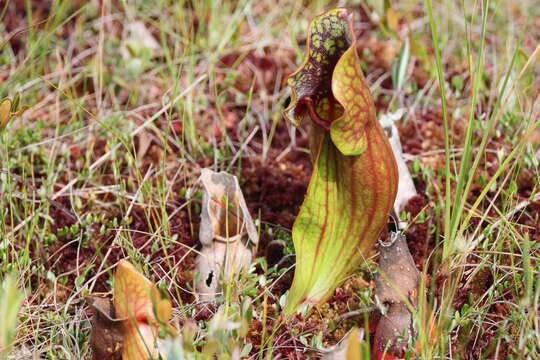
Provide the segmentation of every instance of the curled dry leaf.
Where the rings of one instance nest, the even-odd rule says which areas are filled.
[[[251,262],[253,254],[247,243],[258,244],[258,236],[256,228],[248,209],[236,177],[225,172],[217,172],[207,169],[203,169],[200,177],[203,187],[203,191],[199,239],[203,246],[197,259],[197,269],[200,275],[199,279],[196,283],[196,290],[203,300],[212,300],[220,291],[220,279],[229,280],[243,268],[247,268]]]
[[[381,117],[380,122],[388,137],[397,164],[399,180],[397,194],[394,203],[394,213],[399,216],[400,213],[411,198],[417,195],[415,187],[407,165],[404,161],[402,147],[398,130],[394,123],[402,117],[405,112],[405,109],[400,109],[394,113],[385,115]],[[400,228],[404,228],[406,224],[400,224]]]
[[[413,335],[413,327],[412,316],[407,306],[416,306],[417,293],[420,276],[407,245],[405,236],[401,233],[392,233],[390,245],[380,244],[379,262],[380,272],[375,281],[375,295],[389,307],[387,313],[381,317],[376,331],[373,348],[373,352],[376,359],[391,359],[395,356],[401,356],[407,348],[409,340]]]
[[[236,177],[225,172],[215,172],[209,169],[203,169],[200,177],[203,187],[202,205],[201,214],[201,222],[199,236],[200,240],[203,245],[210,245],[214,240],[225,241],[236,241],[236,236],[248,234],[249,240],[255,244],[258,242],[257,230],[249,212],[238,182]]]
[[[200,279],[197,283],[197,292],[203,301],[213,300],[219,294],[221,290],[219,281],[221,277],[229,280],[243,268],[248,268],[252,259],[252,251],[245,246],[241,241],[225,242],[214,241],[211,245],[203,246],[197,259],[197,268],[200,274]]]
[[[123,320],[116,318],[113,304],[110,298],[91,295],[86,297],[86,301],[91,309],[93,317],[91,322],[92,328],[90,342],[93,353],[93,359],[97,360],[101,359],[120,360],[124,342],[123,337]]]
[[[156,358],[160,355],[156,346],[160,324],[166,324],[171,317],[172,307],[170,300],[151,282],[136,270],[134,266],[127,260],[123,260],[117,265],[114,277],[114,301],[107,298],[89,295],[86,299],[93,313],[92,325],[91,344],[95,360],[111,359],[134,360],[144,360]]]

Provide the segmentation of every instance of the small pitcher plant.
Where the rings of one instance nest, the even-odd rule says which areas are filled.
[[[314,168],[305,199],[293,227],[292,236],[296,252],[296,266],[294,278],[285,307],[286,314],[293,314],[308,305],[313,305],[327,300],[336,288],[360,263],[368,257],[382,229],[386,223],[397,193],[398,175],[396,163],[390,144],[376,117],[376,111],[370,91],[363,74],[352,27],[352,13],[344,8],[336,8],[317,17],[310,23],[306,57],[299,69],[289,77],[288,84],[292,89],[291,105],[285,110],[285,115],[293,124],[298,125],[306,118],[311,120],[310,145]]]

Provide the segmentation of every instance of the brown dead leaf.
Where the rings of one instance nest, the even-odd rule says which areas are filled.
[[[210,300],[216,297],[220,291],[220,279],[230,280],[244,268],[248,267],[252,259],[252,251],[248,248],[249,242],[254,244],[258,243],[258,235],[236,177],[225,172],[217,172],[207,169],[203,169],[200,177],[203,187],[201,218],[199,238],[203,247],[197,260],[197,269],[200,275],[199,279],[195,285],[197,291],[204,300]],[[250,241],[242,240],[245,238]]]
[[[412,317],[408,305],[416,306],[418,286],[420,279],[420,274],[417,269],[408,248],[405,235],[401,233],[392,233],[390,245],[380,244],[379,266],[380,272],[375,281],[375,295],[389,307],[386,314],[382,316],[377,327],[373,347],[373,351],[376,359],[383,359],[382,354],[386,353],[391,355],[402,356],[408,345],[409,339],[414,335]]]
[[[203,245],[210,245],[216,239],[222,241],[236,241],[236,236],[247,234],[248,237],[255,245],[258,241],[258,235],[236,177],[225,172],[215,172],[209,169],[203,169],[200,177],[203,187],[201,218],[199,238]]]
[[[410,337],[413,335],[412,320],[412,316],[405,304],[401,303],[397,303],[390,306],[386,315],[382,316],[379,321],[375,335],[374,343],[373,347],[376,359],[382,358],[376,354],[384,354],[401,356],[406,351]]]
[[[244,268],[248,268],[252,259],[252,252],[240,241],[235,241],[229,243],[214,241],[211,245],[203,246],[196,261],[196,266],[200,275],[200,279],[196,285],[196,291],[200,296],[201,300],[206,301],[212,300],[220,294],[221,289],[219,281],[220,278],[228,279],[232,279],[234,275],[239,273]]]
[[[380,245],[379,248],[380,253],[379,258],[380,275],[375,279],[376,287],[375,293],[379,300],[385,303],[398,303],[408,299],[409,295],[417,289],[420,277],[420,275],[416,267],[407,245],[405,235],[401,233],[392,233],[391,237],[396,239],[389,245]]]
[[[93,353],[93,360],[120,360],[124,341],[122,324],[124,320],[120,319],[116,319],[113,305],[110,298],[90,295],[85,298],[93,314],[91,323],[92,327],[90,342]]]
[[[384,115],[380,118],[380,122],[387,135],[398,166],[398,173],[399,177],[397,194],[394,203],[394,213],[399,216],[399,215],[411,198],[415,197],[417,193],[415,186],[403,156],[403,151],[398,129],[394,123],[402,117],[405,112],[403,108],[393,113]],[[400,223],[400,229],[405,228],[407,224],[405,223]]]

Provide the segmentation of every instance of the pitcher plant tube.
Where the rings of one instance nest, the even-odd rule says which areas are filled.
[[[386,136],[376,117],[376,111],[370,91],[363,74],[352,25],[353,19],[352,13],[344,8],[336,8],[316,17],[310,24],[309,29],[306,58],[299,69],[288,78],[288,84],[292,90],[291,104],[283,113],[294,125],[298,125],[306,118],[311,120],[310,145],[314,168],[303,204],[293,227],[292,235],[296,254],[296,265],[293,283],[286,301],[285,313],[290,315],[304,308],[327,300],[333,292],[360,263],[370,256],[370,252],[387,220],[397,192],[398,174],[395,158]]]

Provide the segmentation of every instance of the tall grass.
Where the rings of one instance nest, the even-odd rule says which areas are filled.
[[[480,120],[478,108],[481,91],[487,91],[484,78],[485,66],[485,44],[490,12],[495,6],[488,0],[476,1],[474,5],[462,3],[463,19],[466,26],[466,43],[470,89],[468,116],[463,144],[452,144],[447,105],[447,84],[444,73],[441,52],[443,48],[438,32],[436,17],[430,0],[425,1],[431,31],[443,118],[444,131],[445,157],[444,178],[445,182],[444,207],[444,224],[442,244],[442,274],[447,277],[439,310],[437,332],[436,351],[439,355],[452,354],[448,335],[465,322],[453,308],[459,285],[463,286],[464,273],[468,266],[467,259],[479,253],[477,239],[483,222],[487,220],[489,210],[500,197],[502,189],[509,184],[509,179],[515,178],[529,141],[530,134],[540,125],[540,120],[525,114],[520,128],[518,141],[514,142],[514,148],[502,160],[494,175],[484,183],[479,194],[470,205],[471,188],[478,180],[475,175],[482,160],[485,160],[487,144],[494,137],[496,126],[505,112],[514,110],[507,107],[509,94],[516,91],[516,83],[510,85],[510,79],[515,70],[516,57],[521,48],[520,37],[513,43],[514,49],[498,92],[495,96],[495,104],[485,116],[487,121]],[[509,238],[521,238],[524,247],[530,250],[530,243],[509,224],[487,248],[503,249]],[[522,260],[524,275],[512,268],[515,289],[530,288],[531,280],[527,276],[535,276],[539,279],[538,272],[532,275],[528,254]],[[493,287],[501,284],[502,280],[496,258],[489,260],[489,256],[481,256],[481,260],[473,273],[465,284],[470,284],[481,269],[490,268],[495,277]],[[423,345],[429,345],[425,312],[434,307],[433,301],[431,306],[424,306],[420,311],[424,312],[421,336]],[[471,301],[471,308],[483,313],[487,310],[486,305],[479,301]],[[462,148],[458,167],[451,154],[455,147]],[[478,16],[480,20],[480,32],[479,41],[473,38]],[[520,71],[520,75],[524,73],[536,54],[538,47]],[[500,188],[496,194],[488,199],[488,194],[496,183]],[[471,219],[476,216],[482,220],[476,227],[471,229]],[[482,213],[477,212],[480,205],[487,202],[491,205]],[[490,296],[487,305],[497,300]],[[478,52],[475,56],[472,50],[476,48]],[[497,181],[505,174],[503,181]],[[476,135],[481,132],[480,140]],[[513,304],[519,308],[521,304]],[[519,342],[523,345],[522,337]],[[500,210],[496,210],[503,216]]]

